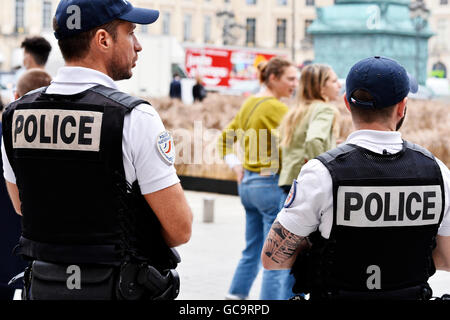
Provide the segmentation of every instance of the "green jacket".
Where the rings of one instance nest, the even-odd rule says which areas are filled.
[[[322,153],[331,149],[336,146],[335,138],[332,133],[333,122],[335,115],[335,110],[330,104],[320,101],[313,101],[308,110],[303,118],[297,126],[294,131],[291,143],[288,147],[282,147],[282,163],[279,181],[279,186],[291,185],[293,180],[297,178],[302,167],[307,161],[314,158]]]
[[[245,156],[243,166],[246,169],[255,172],[260,172],[262,168],[274,168],[277,172],[279,169],[279,151],[278,145],[272,146],[272,142],[276,141],[272,135],[277,134],[277,129],[283,117],[288,112],[288,107],[283,103],[275,98],[261,97],[249,97],[243,104],[240,110],[233,120],[223,131],[218,142],[218,149],[221,157],[234,152],[233,145],[236,141],[239,141],[244,152]],[[272,156],[272,151],[278,151],[278,155]]]

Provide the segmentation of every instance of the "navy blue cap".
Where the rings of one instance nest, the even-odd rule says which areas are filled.
[[[397,61],[384,57],[377,56],[364,59],[356,63],[351,69],[346,80],[346,97],[348,102],[355,106],[368,109],[379,109],[395,105],[407,96],[409,92],[415,93],[418,89],[418,84],[414,77],[409,74]],[[367,102],[358,100],[352,97],[353,93],[359,89],[367,91],[375,100]]]
[[[139,24],[150,24],[156,21],[159,16],[159,11],[150,9],[136,8],[127,0],[61,0],[55,13],[56,25],[55,36],[58,40],[76,35],[80,33],[85,32],[112,21],[116,19],[119,19]]]

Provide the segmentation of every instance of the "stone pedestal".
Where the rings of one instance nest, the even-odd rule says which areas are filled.
[[[428,55],[428,40],[433,34],[425,21],[421,30],[417,30],[417,25],[410,17],[409,0],[336,0],[336,4],[328,7],[317,8],[317,18],[307,30],[313,35],[315,56],[314,62],[330,64],[341,79],[345,78],[352,65],[363,58],[379,55],[393,58],[403,65],[409,73],[415,76],[420,84],[425,84],[427,76],[426,70]]]

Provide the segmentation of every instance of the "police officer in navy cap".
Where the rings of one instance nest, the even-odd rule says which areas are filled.
[[[3,116],[3,134],[2,153],[8,190],[17,213],[23,216],[21,238],[15,252],[29,261],[30,265],[25,271],[24,299],[127,299],[173,299],[178,295],[179,277],[175,269],[180,260],[174,247],[187,242],[191,236],[192,215],[173,165],[175,152],[171,134],[166,131],[158,114],[148,102],[128,95],[118,90],[115,81],[131,78],[141,47],[135,35],[136,24],[151,24],[157,20],[159,11],[136,8],[127,0],[64,0],[59,3],[54,20],[55,35],[66,63],[59,71],[51,85],[30,93],[9,105]]]
[[[433,293],[427,282],[436,269],[450,271],[450,173],[448,168],[424,148],[402,139],[399,129],[406,114],[408,92],[417,92],[417,83],[397,61],[383,57],[372,57],[360,61],[352,67],[347,77],[345,103],[351,114],[356,131],[351,133],[344,144],[309,161],[302,169],[266,240],[262,254],[263,266],[268,269],[291,268],[296,280],[293,290],[297,293],[310,293],[310,299],[400,299],[423,300],[430,299]]]

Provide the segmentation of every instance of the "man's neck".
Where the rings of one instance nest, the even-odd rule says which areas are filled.
[[[395,128],[396,127],[389,126],[385,124],[373,123],[358,123],[360,124],[354,123],[355,129],[358,130],[367,130],[386,131],[396,131]]]
[[[92,69],[100,72],[110,77],[110,76],[107,71],[106,68],[103,64],[96,64],[91,62],[80,60],[78,61],[74,61],[66,62],[65,66],[70,67],[82,67]]]
[[[43,65],[39,65],[34,63],[30,65],[27,69],[27,70],[34,69],[38,69],[45,70],[45,66]]]

